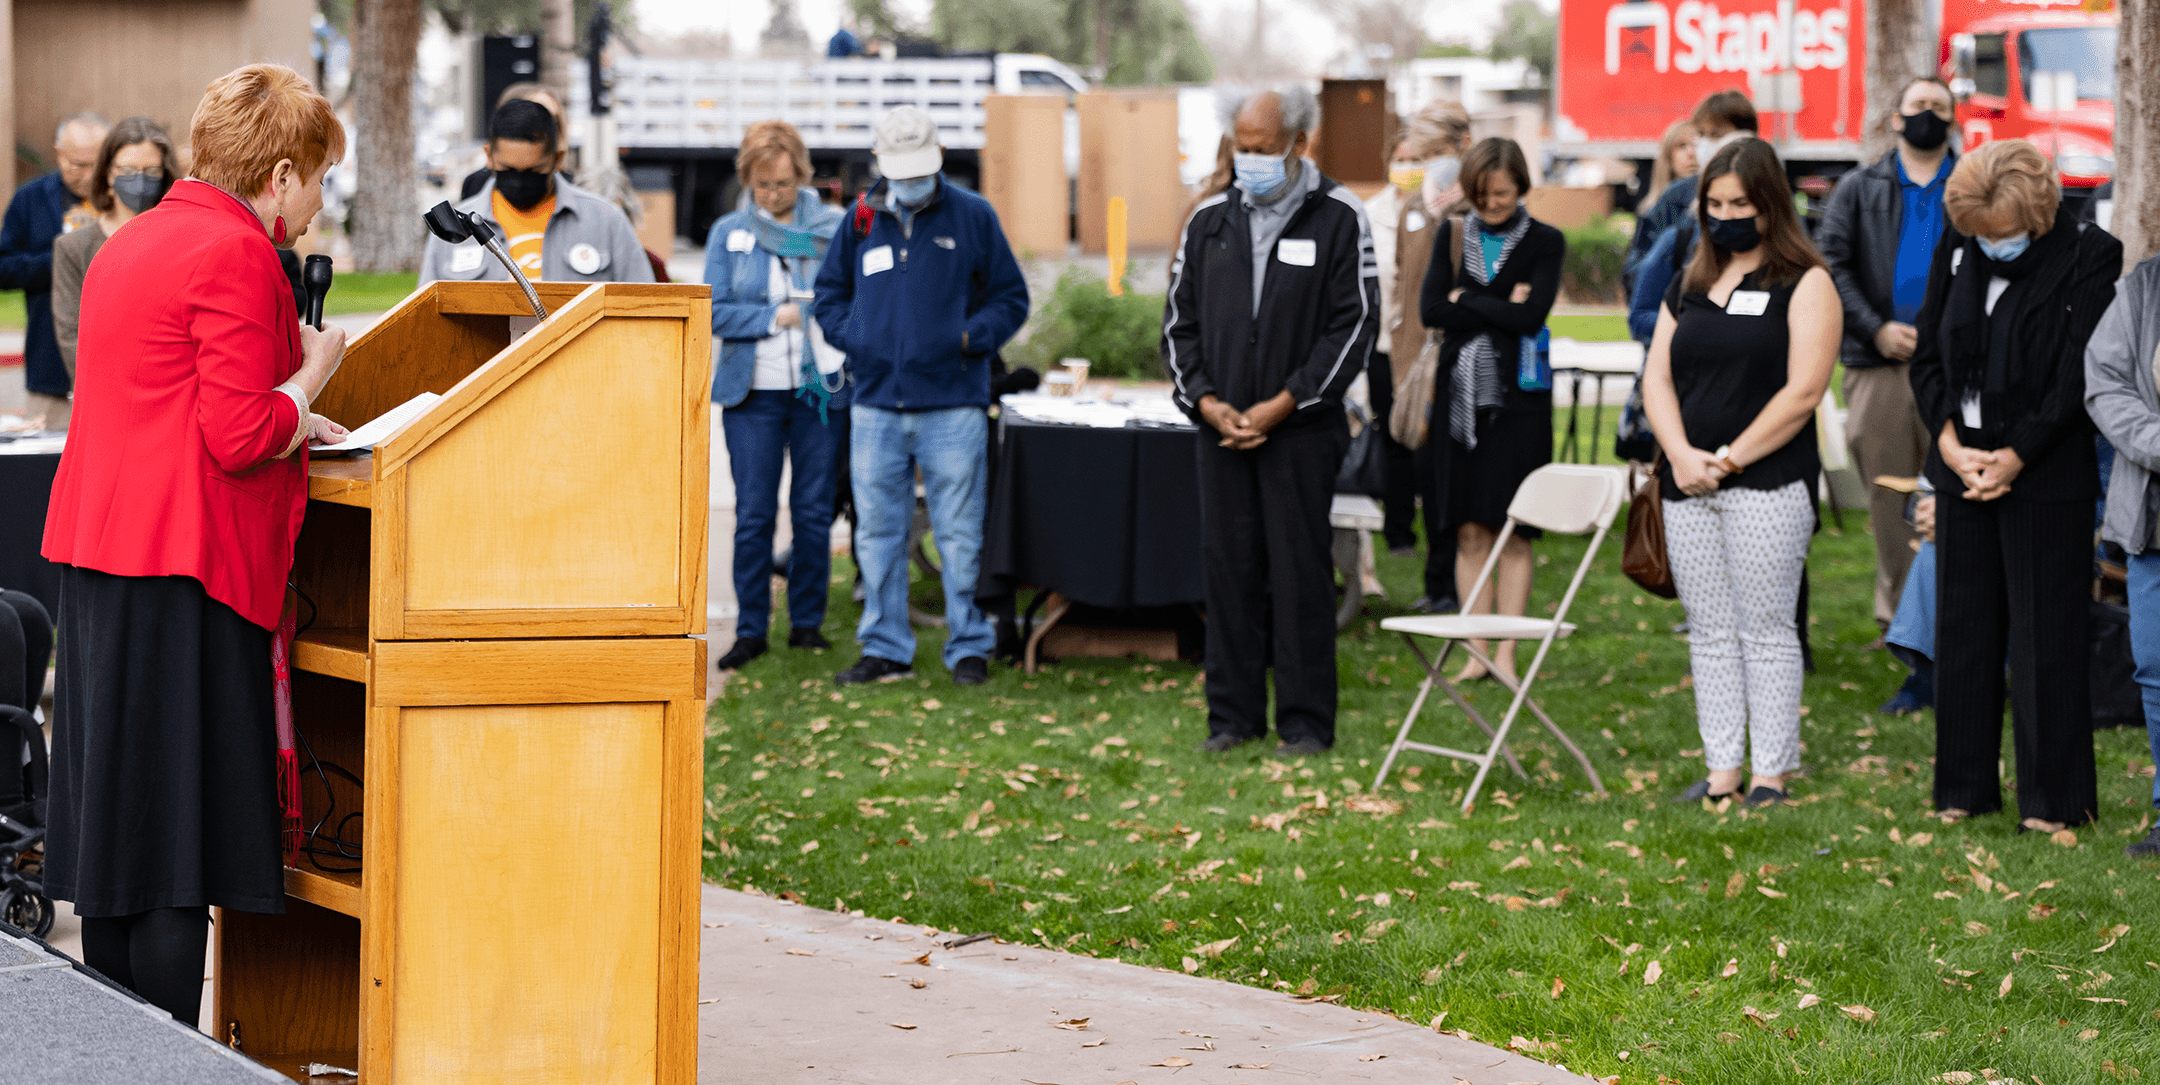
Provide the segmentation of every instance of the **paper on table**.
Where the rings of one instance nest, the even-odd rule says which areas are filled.
[[[320,453],[362,451],[371,449],[411,421],[423,414],[442,397],[433,392],[423,392],[376,418],[350,431],[346,440],[335,444],[312,445],[310,451]]]

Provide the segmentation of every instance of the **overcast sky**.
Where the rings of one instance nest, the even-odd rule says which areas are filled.
[[[728,31],[740,49],[753,48],[769,16],[768,0],[741,0],[716,5],[709,0],[635,0],[639,25],[654,34],[672,34],[690,30]],[[1269,38],[1315,73],[1348,44],[1310,0],[1265,0],[1270,19]],[[1459,37],[1472,29],[1480,44],[1487,37],[1502,0],[1427,0],[1425,13],[1429,32],[1438,37]],[[798,13],[813,40],[821,41],[835,29],[844,0],[798,0]],[[1202,27],[1219,27],[1224,20],[1249,18],[1253,0],[1188,0]],[[930,0],[892,0],[895,13],[920,20],[927,15]]]

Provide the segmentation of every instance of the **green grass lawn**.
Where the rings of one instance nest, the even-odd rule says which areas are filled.
[[[1552,335],[1557,338],[1571,338],[1581,341],[1622,341],[1630,338],[1624,313],[1608,314],[1555,314],[1548,317],[1547,324]]]
[[[2120,855],[2146,821],[2152,778],[2142,733],[2097,735],[2103,811],[2071,844],[2015,834],[2009,814],[1947,826],[1927,817],[1932,719],[1874,715],[1903,672],[1870,642],[1868,538],[1826,528],[1813,549],[1814,649],[1797,804],[1758,813],[1673,806],[1667,800],[1704,772],[1675,604],[1645,596],[1617,575],[1618,539],[1609,539],[1536,694],[1593,757],[1613,794],[1595,799],[1572,760],[1531,725],[1515,733],[1529,781],[1498,770],[1471,816],[1456,813],[1468,766],[1414,753],[1378,795],[1368,786],[1420,676],[1410,654],[1375,622],[1419,594],[1415,559],[1380,558],[1390,598],[1340,637],[1341,711],[1333,756],[1278,760],[1271,740],[1216,757],[1192,749],[1206,734],[1200,676],[1190,665],[1077,659],[1029,677],[1000,665],[986,687],[957,689],[936,665],[938,636],[925,636],[919,679],[836,692],[829,677],[853,660],[854,605],[837,589],[825,632],[844,647],[818,655],[778,649],[724,688],[709,717],[706,873],[711,880],[874,914],[1294,992],[1308,992],[1521,1049],[1579,1072],[1632,1082],[1923,1082],[1953,1070],[2058,1085],[2160,1073],[2158,864]],[[1582,541],[1542,541],[1535,610],[1556,600]],[[1450,708],[1419,725],[1426,741],[1475,746],[1472,727]],[[1482,684],[1474,703],[1498,715],[1498,687]]]

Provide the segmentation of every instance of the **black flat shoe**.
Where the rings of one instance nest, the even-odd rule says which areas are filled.
[[[728,651],[715,664],[716,669],[722,671],[738,670],[748,663],[765,654],[768,650],[768,642],[766,638],[758,637],[739,637]]]
[[[1211,735],[1195,748],[1197,752],[1212,753],[1225,752],[1252,740],[1254,736],[1240,736],[1225,733]]]
[[[788,648],[793,649],[804,649],[817,650],[830,649],[833,644],[815,627],[800,627],[791,629],[788,640]]]
[[[1276,751],[1277,756],[1291,756],[1300,757],[1315,756],[1328,753],[1331,747],[1313,738],[1300,738],[1293,742],[1284,742],[1279,744]]]
[[[1739,797],[1737,791],[1731,791],[1713,794],[1710,790],[1710,783],[1706,780],[1699,780],[1692,784],[1678,797],[1671,801],[1677,804],[1695,804],[1707,799],[1713,803],[1726,799]]]
[[[1745,798],[1744,805],[1750,808],[1757,808],[1768,805],[1784,803],[1790,801],[1790,796],[1786,791],[1766,786],[1759,786],[1752,789]]]

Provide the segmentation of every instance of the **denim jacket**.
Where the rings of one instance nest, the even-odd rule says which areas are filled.
[[[723,408],[739,406],[749,394],[755,376],[757,344],[770,335],[776,310],[790,299],[771,295],[772,269],[778,257],[757,242],[749,224],[755,209],[746,199],[744,207],[717,220],[708,235],[705,280],[712,290],[712,332],[721,345],[712,383],[712,401]],[[821,205],[814,190],[804,188],[799,192],[796,211],[797,222],[820,214],[837,217],[839,212]],[[806,291],[815,283],[821,262],[813,259],[798,260],[792,278]],[[851,404],[851,367],[842,367],[847,377],[828,405],[833,409],[845,409]],[[807,300],[800,307],[805,322],[815,317]],[[805,336],[803,361],[811,361],[811,344]]]

